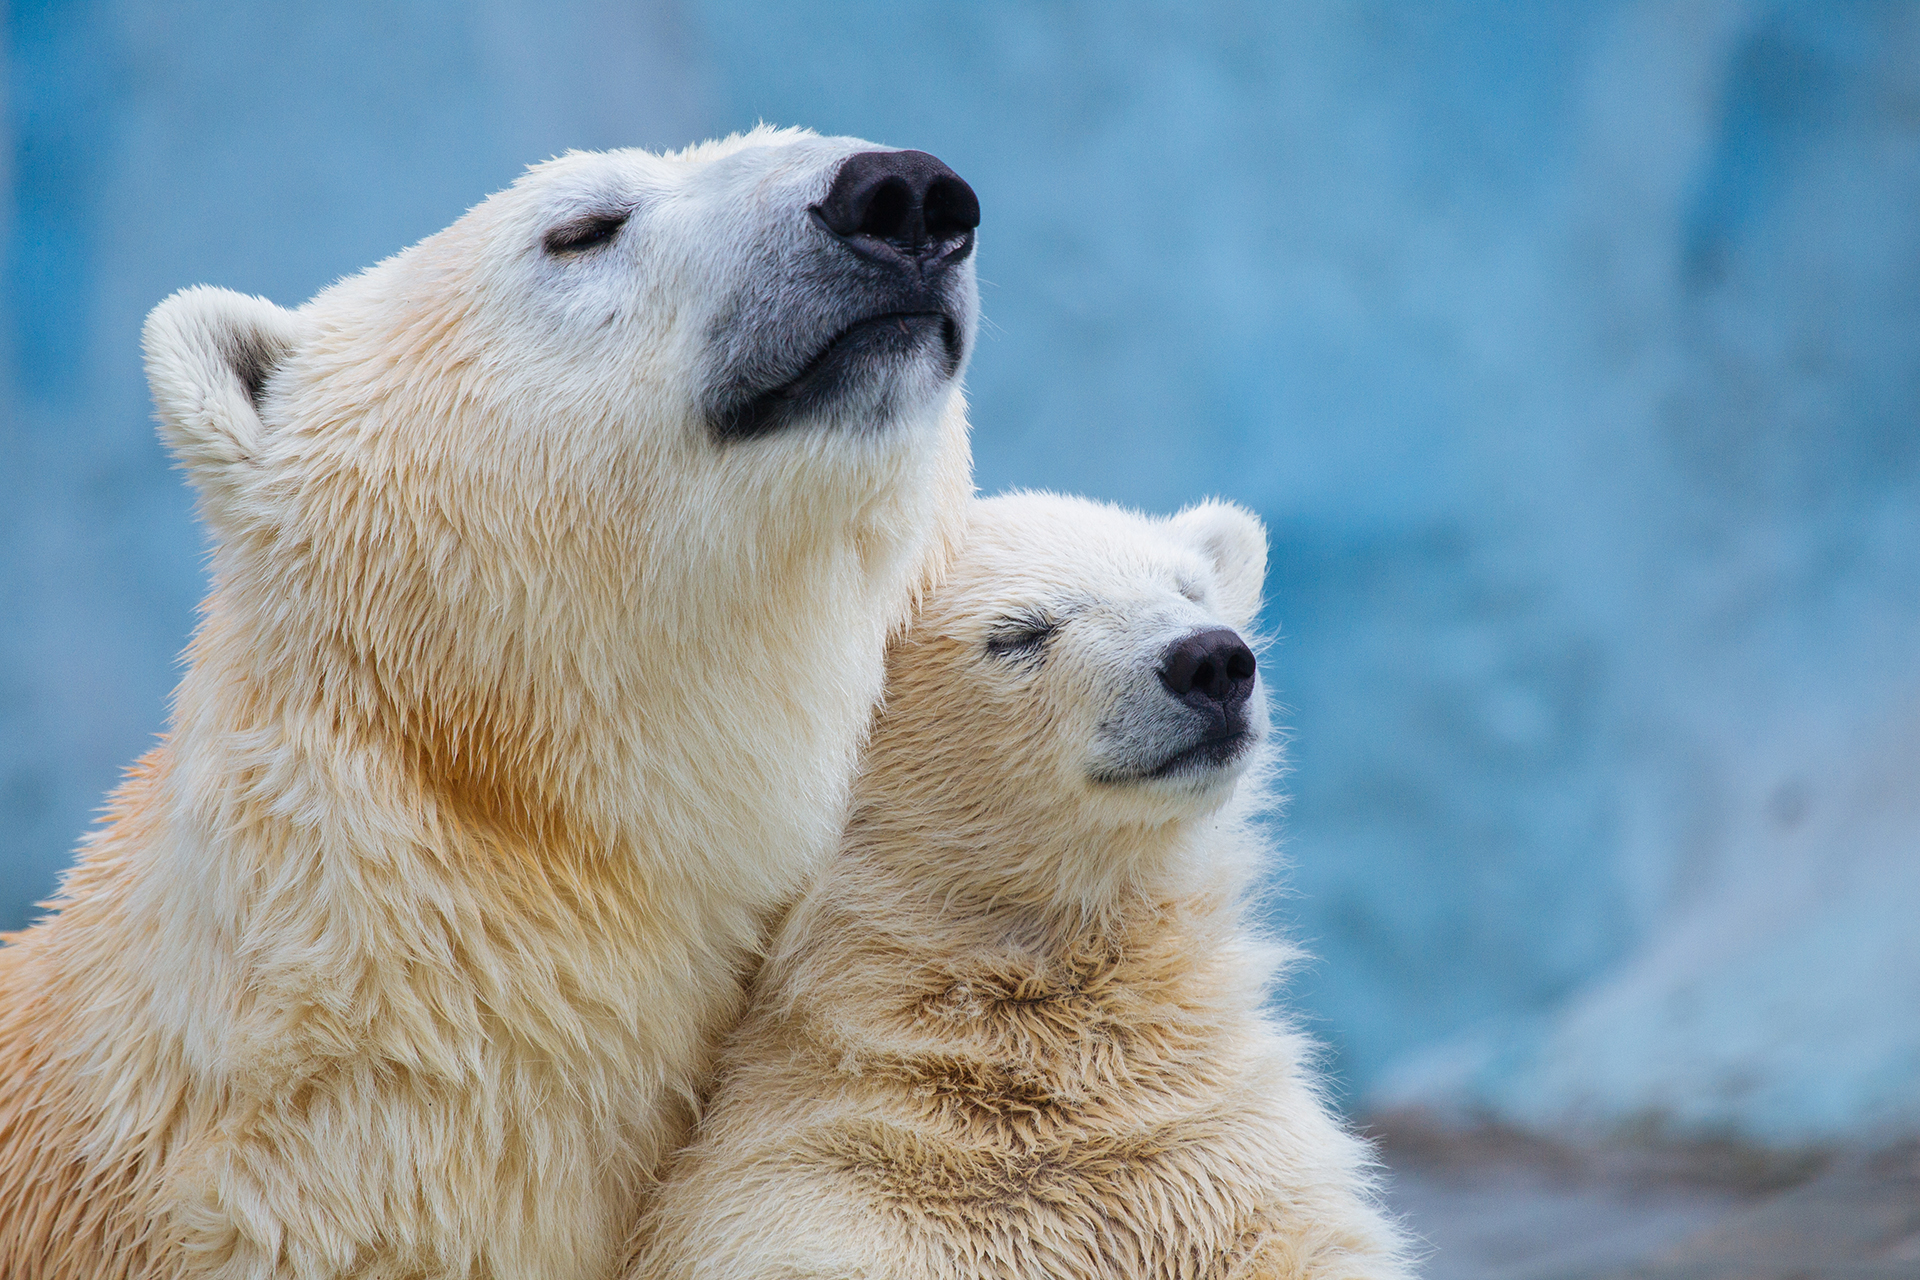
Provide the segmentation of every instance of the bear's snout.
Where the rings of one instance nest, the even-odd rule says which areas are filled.
[[[826,188],[815,203],[787,206],[775,226],[774,255],[747,280],[737,301],[722,308],[714,368],[705,405],[712,429],[721,441],[759,438],[808,420],[880,429],[915,418],[945,401],[965,365],[979,305],[972,261],[980,210],[974,190],[944,163],[924,151],[875,149],[863,144],[809,174]]]

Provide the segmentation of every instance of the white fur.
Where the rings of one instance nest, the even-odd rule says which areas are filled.
[[[1211,503],[1164,522],[1077,500],[1027,493],[975,504],[956,565],[890,658],[888,686],[839,856],[784,924],[743,1025],[723,1058],[711,1107],[641,1227],[630,1280],[1031,1280],[1399,1280],[1406,1275],[1404,1240],[1375,1204],[1365,1145],[1341,1129],[1321,1095],[1309,1043],[1265,1008],[1273,975],[1293,953],[1247,919],[1247,895],[1267,848],[1250,817],[1261,801],[1262,751],[1199,776],[1105,782],[1104,725],[1172,698],[1155,673],[1167,641],[1198,629],[1247,627],[1259,605],[1265,534],[1244,510]],[[1025,656],[995,650],[995,634],[1042,611],[1060,622],[1044,646]]]
[[[161,427],[198,489],[215,536],[214,581],[166,742],[130,780],[69,878],[57,914],[0,950],[0,1275],[269,1277],[596,1277],[606,1275],[656,1161],[678,1140],[766,925],[835,841],[888,636],[940,564],[969,486],[964,409],[954,381],[903,365],[885,422],[847,408],[755,439],[718,442],[701,413],[732,304],[784,268],[839,160],[869,143],[761,130],[677,154],[571,154],[538,167],[441,233],[289,312],[218,290],[187,290],[155,310],[145,340]],[[615,207],[631,215],[615,241],[575,255],[547,252],[542,237],[582,211]]]

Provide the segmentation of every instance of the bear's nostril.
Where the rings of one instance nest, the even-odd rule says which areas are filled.
[[[908,237],[911,233],[912,195],[904,179],[895,177],[887,179],[872,191],[858,225],[858,232],[881,239],[894,240]]]
[[[978,200],[969,185],[957,178],[936,180],[928,189],[924,201],[926,233],[936,242],[956,237],[977,227],[980,221]]]

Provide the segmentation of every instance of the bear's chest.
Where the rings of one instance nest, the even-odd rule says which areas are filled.
[[[835,1125],[831,1151],[819,1152],[875,1211],[894,1220],[932,1275],[1203,1276],[1221,1272],[1235,1254],[1238,1238],[1267,1195],[1268,1136],[1245,1103],[1258,1073],[1252,1043],[1183,994],[1183,982],[1126,982],[1113,973],[1097,972],[1008,984],[970,976],[923,1000],[892,1042],[840,1067],[858,1075],[862,1118]]]

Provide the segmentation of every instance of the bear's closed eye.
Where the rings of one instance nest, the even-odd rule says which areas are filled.
[[[1060,621],[1040,613],[1033,613],[1003,618],[997,621],[988,635],[986,649],[989,655],[997,657],[1025,656],[1037,653],[1061,625]]]
[[[544,248],[550,253],[569,253],[581,251],[607,242],[627,223],[630,214],[623,212],[595,214],[570,221],[548,231],[543,239]]]

